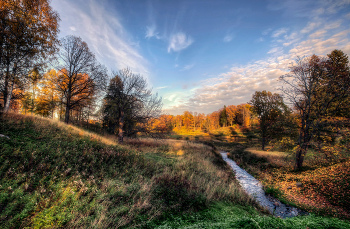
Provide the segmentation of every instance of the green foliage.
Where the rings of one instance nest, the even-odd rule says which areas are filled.
[[[296,145],[295,139],[294,141],[292,138],[288,137],[282,137],[282,139],[276,142],[274,146],[275,149],[278,150],[285,152],[288,151],[292,150]]]
[[[123,118],[123,129],[126,133],[130,130],[134,129],[136,122],[132,117],[132,112],[131,104],[121,105],[119,104],[124,104],[120,101],[123,98],[119,95],[123,89],[123,83],[119,76],[116,76],[110,80],[110,82],[107,93],[104,100],[103,119],[103,126],[109,133],[114,134],[118,134],[119,127],[120,123],[120,118]]]
[[[274,138],[279,137],[283,134],[285,127],[291,122],[286,122],[288,116],[290,116],[291,112],[288,107],[284,104],[282,95],[277,94],[273,94],[265,90],[260,92],[256,91],[251,100],[248,104],[252,105],[251,109],[252,113],[258,116],[259,120],[259,125],[262,142],[262,149],[264,150],[267,138]]]
[[[348,91],[343,91],[342,92],[343,88],[349,90],[349,81],[350,69],[348,56],[344,52],[336,49],[326,56],[329,58],[326,65],[327,67],[327,73],[324,79],[328,85],[321,88],[319,92],[324,96],[329,96],[328,93],[337,95],[338,93],[340,97],[344,97],[337,102],[339,103],[334,103],[330,106],[328,111],[328,115],[333,116],[350,118],[350,99]]]

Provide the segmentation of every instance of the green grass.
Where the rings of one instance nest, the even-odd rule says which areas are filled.
[[[342,221],[334,219],[311,217],[296,218],[291,221],[283,221],[267,215],[257,206],[255,202],[242,191],[229,167],[224,163],[218,152],[207,146],[186,141],[168,140],[160,142],[151,139],[129,140],[123,145],[118,145],[113,138],[106,139],[60,123],[36,117],[12,114],[0,116],[0,127],[1,133],[11,138],[0,138],[0,228],[151,228],[179,228],[187,226],[191,228],[251,228],[255,225],[266,228],[270,225],[303,225],[320,225],[324,229],[329,224],[335,228],[339,225],[349,225]]]
[[[241,191],[235,180],[232,172],[218,163],[217,153],[204,145],[178,141],[158,142],[151,140],[129,141],[126,145],[119,146],[111,139],[94,140],[81,130],[60,123],[35,117],[12,114],[0,117],[1,133],[11,138],[0,138],[0,228],[22,228],[83,227],[104,228],[117,227],[126,228],[140,226],[154,219],[162,219],[163,215],[195,212],[206,208],[217,201],[229,201],[245,206],[255,206],[254,201]]]
[[[169,215],[167,219],[160,222],[156,221],[151,222],[144,226],[147,228],[214,228],[227,228],[272,229],[276,228],[305,229],[307,228],[312,229],[323,229],[321,228],[338,229],[349,228],[350,224],[347,222],[332,218],[327,218],[313,215],[283,219],[267,216],[263,216],[256,211],[255,209],[227,203],[219,202],[214,204],[208,209],[188,215],[177,216]]]

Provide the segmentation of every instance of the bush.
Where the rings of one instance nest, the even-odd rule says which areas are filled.
[[[295,147],[296,143],[289,137],[284,137],[280,140],[276,142],[278,143],[275,144],[276,149],[280,150],[281,151],[289,151],[293,149]]]

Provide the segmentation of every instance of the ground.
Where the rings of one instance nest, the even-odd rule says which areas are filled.
[[[144,228],[179,228],[183,227],[196,228],[204,227],[209,228],[276,228],[280,227],[291,228],[343,228],[350,225],[342,220],[313,215],[282,221],[269,215],[260,208],[255,201],[242,191],[229,167],[224,163],[218,151],[207,145],[181,140],[168,140],[158,141],[151,139],[128,140],[123,146],[119,144],[114,136],[101,136],[59,122],[37,117],[12,114],[0,116],[0,131],[11,139],[0,138],[0,228],[60,228],[89,227],[108,228],[112,227],[127,228],[133,227]]]

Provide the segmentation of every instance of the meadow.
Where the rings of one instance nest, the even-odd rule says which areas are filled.
[[[314,215],[300,217],[284,220],[270,216],[242,191],[235,178],[233,173],[223,161],[217,150],[209,145],[182,140],[127,139],[125,144],[119,145],[115,136],[101,136],[60,122],[33,116],[27,116],[16,114],[1,115],[0,124],[1,133],[11,139],[0,138],[0,228],[182,228],[282,228],[342,228],[350,226],[348,222],[333,218]]]

